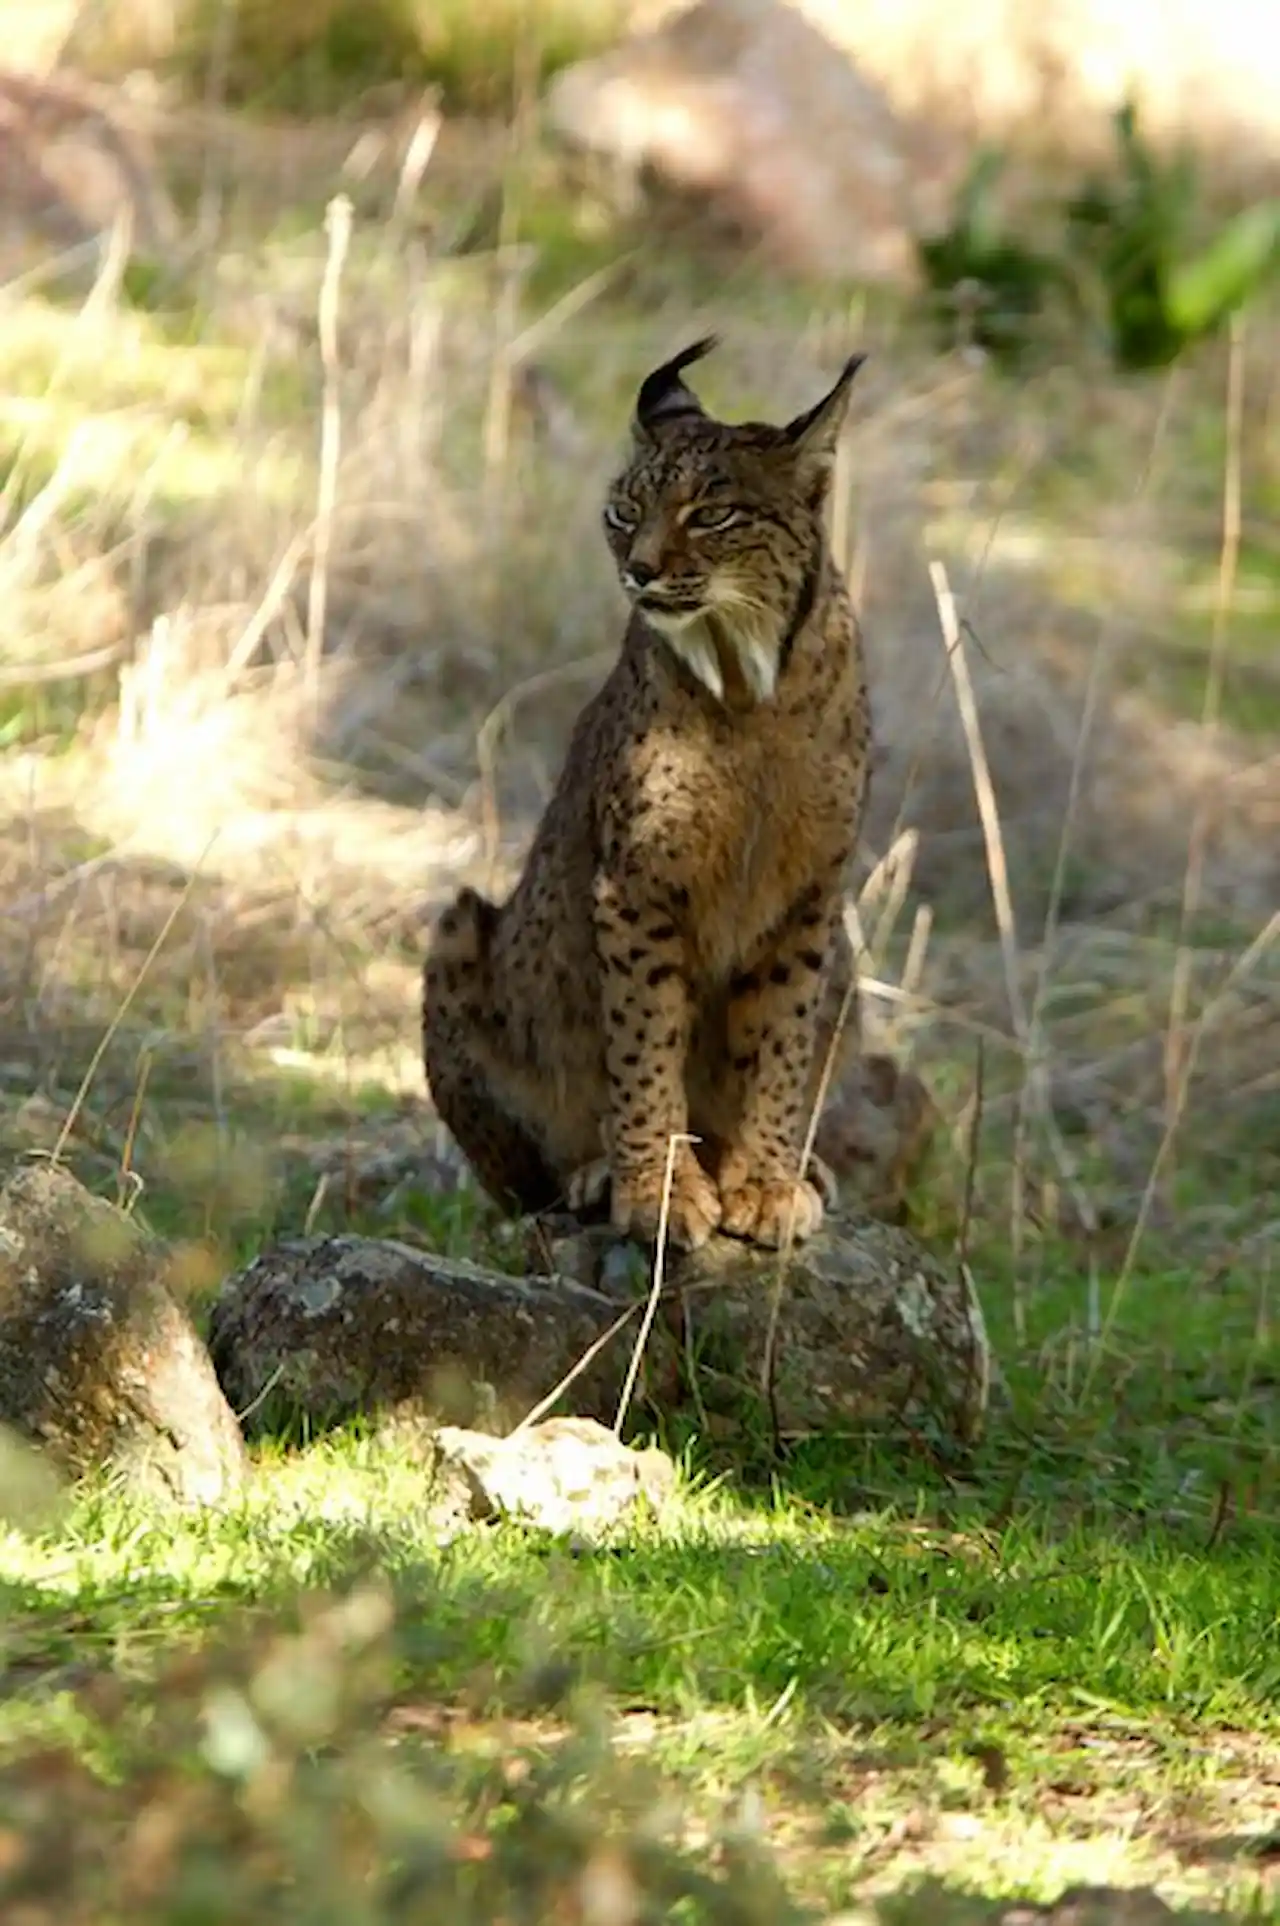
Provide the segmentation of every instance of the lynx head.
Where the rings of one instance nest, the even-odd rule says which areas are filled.
[[[633,415],[631,460],[610,488],[604,511],[606,534],[625,592],[648,626],[718,699],[725,699],[726,675],[735,676],[757,702],[772,698],[790,646],[811,605],[825,548],[825,511],[834,456],[853,378],[865,356],[851,357],[827,395],[786,425],[726,424],[708,415],[682,378],[683,370],[717,345],[711,336],[696,343],[648,375],[639,389]]]

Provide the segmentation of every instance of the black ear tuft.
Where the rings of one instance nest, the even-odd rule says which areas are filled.
[[[844,417],[850,386],[855,376],[868,357],[860,352],[848,358],[832,388],[819,402],[789,423],[784,432],[786,439],[801,449],[808,444],[827,453],[834,453],[834,441]]]
[[[719,343],[719,337],[713,334],[699,340],[648,375],[638,391],[635,409],[636,426],[646,431],[676,416],[704,414],[701,404],[681,378],[684,369],[709,354]]]

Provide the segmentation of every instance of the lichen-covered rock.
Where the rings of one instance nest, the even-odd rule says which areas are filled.
[[[214,1502],[235,1489],[245,1477],[246,1458],[241,1434],[193,1325],[164,1283],[168,1253],[131,1218],[86,1190],[67,1170],[42,1161],[19,1168],[0,1192],[0,1421],[43,1448],[60,1468],[75,1478],[105,1465],[136,1488],[193,1502]]]
[[[1054,1901],[1016,1903],[1006,1908],[999,1916],[999,1926],[1037,1926],[1038,1921],[1047,1926],[1162,1926],[1162,1922],[1177,1920],[1206,1922],[1222,1916],[1203,1913],[1177,1912],[1153,1889],[1079,1885],[1066,1890]]]
[[[764,1398],[783,1434],[930,1418],[959,1440],[971,1440],[981,1433],[993,1370],[984,1321],[972,1284],[960,1265],[942,1262],[906,1230],[868,1218],[850,1220],[832,1216],[816,1236],[784,1257],[717,1234],[698,1251],[671,1257],[668,1269],[672,1302],[662,1315],[668,1336],[676,1316],[688,1321],[672,1351],[679,1360],[696,1359],[698,1406],[722,1419],[739,1418]],[[530,1247],[531,1260],[541,1248],[548,1266],[582,1286],[607,1290],[620,1272],[621,1245],[606,1229],[580,1228],[567,1219],[544,1228]]]
[[[675,1465],[662,1451],[624,1446],[611,1430],[590,1419],[560,1418],[529,1425],[501,1438],[458,1427],[442,1427],[435,1435],[435,1470],[449,1482],[451,1472],[462,1471],[470,1496],[470,1518],[479,1521],[511,1518],[560,1533],[596,1534],[646,1508],[658,1510],[675,1485]]]
[[[596,1291],[578,1289],[559,1279],[517,1279],[387,1240],[345,1235],[288,1240],[271,1248],[224,1284],[210,1319],[210,1349],[221,1384],[236,1407],[259,1430],[302,1419],[315,1429],[359,1414],[410,1408],[434,1419],[506,1431],[548,1395],[619,1318],[619,1304]],[[604,1419],[613,1415],[629,1352],[620,1334],[572,1384],[565,1408]]]
[[[991,1364],[985,1327],[977,1297],[960,1265],[943,1263],[904,1230],[869,1219],[850,1224],[835,1220],[785,1261],[718,1240],[692,1256],[679,1273],[705,1403],[722,1402],[730,1412],[768,1381],[770,1407],[783,1434],[931,1418],[963,1442],[981,1433],[990,1388]]]
[[[602,1228],[580,1228],[573,1219],[543,1220],[522,1227],[529,1277],[507,1276],[388,1241],[351,1236],[302,1238],[270,1249],[224,1286],[211,1322],[210,1347],[223,1390],[256,1427],[303,1420],[311,1430],[361,1413],[408,1416],[505,1435],[589,1359],[557,1402],[556,1411],[613,1423],[651,1274],[645,1253]],[[671,1262],[635,1392],[633,1414],[691,1404],[730,1425],[766,1401],[784,1433],[927,1417],[961,1439],[976,1435],[986,1406],[990,1367],[981,1313],[963,1273],[932,1256],[906,1232],[875,1221],[835,1221],[784,1260],[724,1236]]]

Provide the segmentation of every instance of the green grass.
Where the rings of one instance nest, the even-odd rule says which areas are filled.
[[[1005,1380],[986,1439],[966,1453],[931,1435],[811,1437],[781,1459],[674,1430],[663,1438],[683,1468],[672,1513],[591,1548],[506,1525],[438,1542],[420,1462],[370,1420],[295,1449],[263,1444],[245,1497],[218,1512],[178,1515],[138,1504],[104,1482],[66,1496],[42,1521],[13,1466],[0,1466],[0,1488],[25,1500],[28,1529],[0,1535],[0,1843],[8,1804],[57,1920],[178,1922],[252,1917],[268,1906],[304,1926],[348,1918],[401,1926],[420,1917],[406,1865],[434,1883],[436,1919],[487,1922],[532,1890],[550,1919],[608,1838],[650,1893],[655,1920],[816,1920],[854,1902],[899,1918],[914,1892],[964,1922],[1010,1896],[1049,1898],[1077,1879],[1156,1885],[1173,1900],[1264,1919],[1277,1916],[1264,1850],[1280,1756],[1280,1408],[1266,1266],[1248,1255],[1200,1266],[1157,1229],[1120,1287],[1122,1241],[1101,1250],[1095,1303],[1081,1245],[1045,1234],[1024,1249],[1017,1294],[1005,1229],[986,1214],[974,1225],[972,1261]],[[153,994],[172,1041],[154,1050],[131,1154],[144,1186],[134,1206],[155,1229],[188,1245],[196,1307],[219,1274],[307,1221],[511,1261],[485,1209],[412,1180],[362,1182],[360,1143],[416,1135],[413,1109],[384,1089],[222,1058],[221,1129],[162,980]],[[109,1195],[135,1104],[141,1038],[125,1025],[104,1058],[76,1139],[79,1167]],[[110,1848],[147,1810],[171,1843],[150,1885]],[[318,1147],[352,1142],[352,1168],[317,1199]],[[761,1834],[769,1871],[734,1858],[744,1812]],[[1212,1179],[1194,1163],[1181,1172],[1180,1207],[1194,1212]],[[71,1863],[56,1852],[55,1794],[83,1844]],[[333,1841],[335,1810],[363,1814],[340,1855]],[[235,1883],[201,1899],[213,1857]],[[364,1612],[376,1623],[368,1636],[334,1630]],[[940,1203],[923,1197],[922,1216],[945,1238]],[[64,1111],[63,1068],[47,1073]]]
[[[795,1897],[829,1906],[933,1877],[963,1895],[1053,1897],[1065,1877],[1151,1880],[1180,1899],[1266,1906],[1261,1870],[1196,1863],[1200,1832],[1262,1833],[1280,1746],[1280,1556],[1271,1524],[1233,1529],[1214,1545],[1134,1517],[1117,1486],[1093,1485],[1088,1521],[1027,1500],[1000,1522],[990,1470],[957,1485],[877,1451],[823,1452],[754,1490],[685,1483],[674,1517],[591,1553],[509,1527],[434,1544],[415,1466],[368,1436],[346,1435],[288,1459],[264,1453],[249,1498],[222,1514],[174,1521],[99,1492],[83,1495],[45,1538],[3,1542],[6,1697],[0,1716],[0,1776],[39,1745],[66,1745],[126,1803],[146,1792],[157,1723],[187,1720],[195,1777],[237,1776],[209,1758],[216,1715],[247,1745],[288,1751],[287,1736],[252,1740],[265,1693],[224,1679],[245,1646],[280,1669],[295,1650],[297,1717],[334,1767],[357,1747],[402,1776],[461,1769],[479,1730],[500,1759],[522,1744],[549,1771],[576,1719],[603,1720],[626,1758],[639,1753],[659,1790],[712,1826],[746,1793],[759,1802],[782,1876]],[[395,1621],[379,1639],[375,1702],[335,1708],[295,1647],[299,1595],[344,1597],[376,1573],[389,1590]],[[604,1758],[570,1800],[611,1788]],[[475,1821],[456,1784],[447,1811],[457,1829]],[[497,1840],[503,1815],[487,1811],[479,1829]],[[392,1745],[387,1730],[407,1727],[418,1743]],[[368,1918],[417,1918],[390,1906]]]

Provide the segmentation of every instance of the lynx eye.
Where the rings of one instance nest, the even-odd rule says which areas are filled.
[[[723,504],[711,503],[689,509],[686,519],[686,526],[695,532],[713,532],[726,528],[741,518],[740,511],[735,507]]]
[[[637,526],[637,518],[633,512],[619,507],[611,502],[604,507],[604,520],[609,527],[621,533],[631,532]]]

